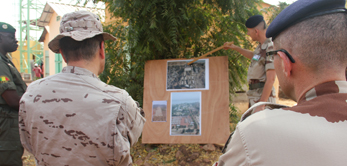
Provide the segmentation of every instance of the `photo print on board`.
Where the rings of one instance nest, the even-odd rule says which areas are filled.
[[[152,104],[152,122],[166,122],[167,114],[167,101],[153,101]]]
[[[209,60],[207,59],[200,59],[190,65],[186,64],[193,60],[177,60],[167,61],[167,77],[166,81],[167,83],[166,87],[168,91],[179,90],[208,90],[209,88]]]
[[[172,92],[171,95],[171,102],[170,125],[170,135],[173,136],[200,136],[201,134],[201,92]]]

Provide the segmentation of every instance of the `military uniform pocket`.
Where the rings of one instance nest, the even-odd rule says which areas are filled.
[[[18,120],[19,119],[7,118],[0,118],[0,141],[20,141],[19,131]]]

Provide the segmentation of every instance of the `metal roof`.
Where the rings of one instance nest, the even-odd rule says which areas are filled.
[[[44,28],[44,29],[38,41],[40,42],[44,42],[47,32],[48,33],[45,27]]]
[[[43,27],[48,25],[54,12],[56,12],[58,16],[61,16],[61,18],[64,14],[76,11],[82,10],[86,10],[98,15],[103,22],[105,20],[105,16],[104,5],[100,3],[99,3],[94,7],[85,7],[74,5],[58,3],[51,2],[47,2],[39,19],[38,20],[38,26]]]

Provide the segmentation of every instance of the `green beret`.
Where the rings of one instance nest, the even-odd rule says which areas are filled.
[[[15,33],[16,31],[16,29],[14,27],[7,23],[1,22],[0,23],[0,32]]]

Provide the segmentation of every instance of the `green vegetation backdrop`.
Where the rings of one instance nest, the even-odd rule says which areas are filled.
[[[165,59],[188,58],[198,57],[224,44],[224,42],[231,41],[235,44],[251,50],[253,46],[246,34],[247,30],[244,24],[249,17],[255,14],[260,14],[256,7],[260,4],[261,0],[93,0],[93,2],[103,1],[107,3],[107,7],[112,16],[114,21],[104,27],[104,30],[116,36],[118,40],[114,42],[106,42],[106,50],[107,58],[104,72],[100,75],[100,79],[110,84],[127,90],[132,97],[142,105],[143,99],[144,67],[146,61],[151,60]],[[246,83],[246,78],[249,61],[236,51],[222,50],[213,54],[212,56],[228,56],[230,93],[240,90],[242,85]],[[231,122],[236,121],[236,109],[230,104],[230,114]]]

